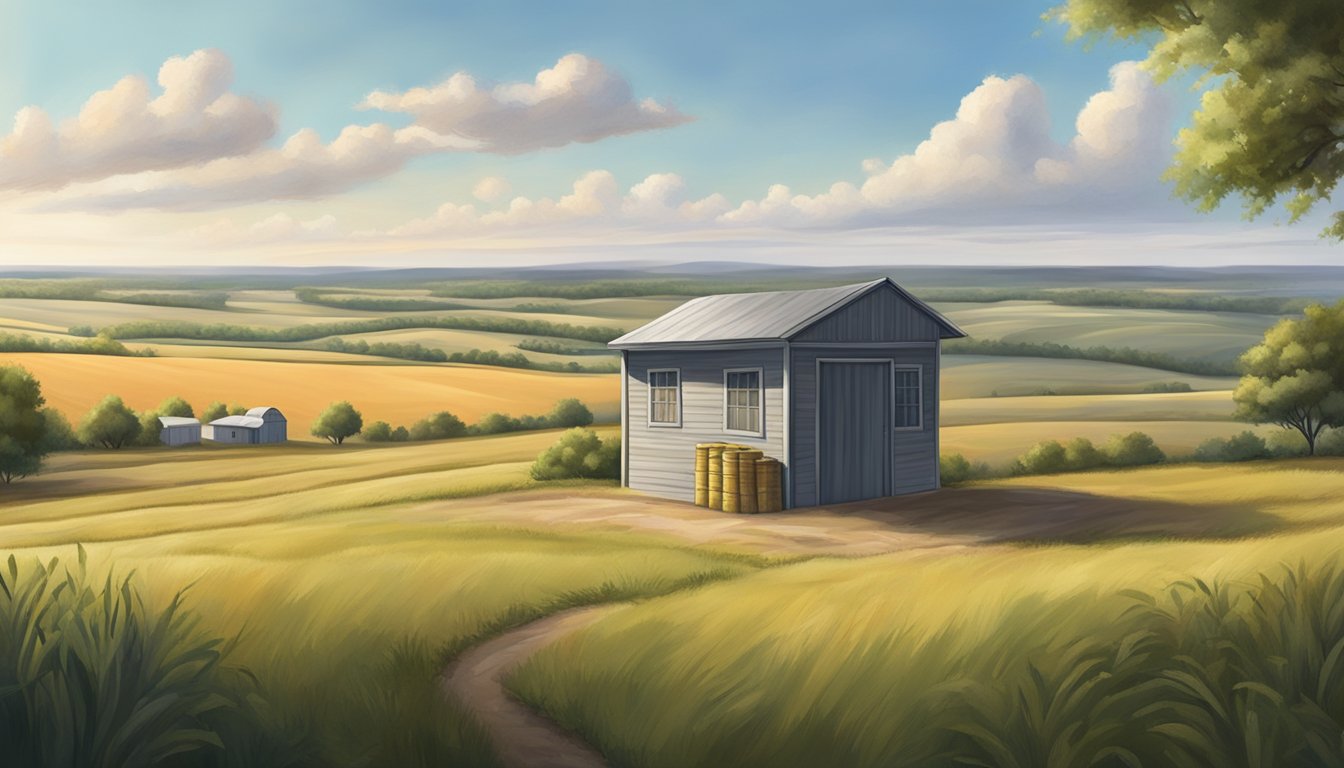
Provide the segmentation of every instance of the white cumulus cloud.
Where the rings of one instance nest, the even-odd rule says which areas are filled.
[[[411,114],[416,124],[442,135],[455,136],[477,143],[482,151],[511,154],[574,143],[587,143],[618,135],[670,127],[688,122],[691,118],[670,107],[648,98],[637,99],[629,82],[597,60],[574,52],[559,59],[554,66],[538,73],[533,82],[511,83],[483,87],[469,73],[459,72],[433,87],[412,89],[398,93],[374,91],[360,104],[363,108]]]
[[[512,189],[508,181],[502,178],[493,176],[488,176],[479,180],[473,187],[472,194],[478,200],[488,203],[494,203],[505,197]]]
[[[112,87],[91,95],[76,117],[58,124],[42,109],[31,105],[16,114],[12,132],[0,138],[0,189],[36,190],[61,188],[72,183],[117,175],[183,167],[220,158],[245,154],[258,148],[276,132],[276,110],[271,106],[230,92],[234,74],[228,57],[218,50],[199,50],[188,56],[167,59],[158,72],[159,93],[155,96],[148,82],[140,76],[125,76]]]

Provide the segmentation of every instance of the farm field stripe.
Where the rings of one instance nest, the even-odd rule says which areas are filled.
[[[604,768],[608,765],[602,755],[578,737],[518,700],[505,688],[504,680],[536,652],[558,639],[588,626],[629,603],[614,603],[568,609],[520,626],[463,653],[445,671],[442,682],[443,693],[469,711],[490,737],[497,757],[505,768],[525,768],[544,765],[550,768]]]

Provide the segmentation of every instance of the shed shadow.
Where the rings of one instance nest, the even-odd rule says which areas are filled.
[[[819,507],[784,514],[821,514],[865,519],[889,529],[985,542],[1008,543],[1097,543],[1114,540],[1220,540],[1248,538],[1289,531],[1303,526],[1249,505],[1219,505],[1122,498],[1069,491],[1035,488],[949,488],[932,492]]]

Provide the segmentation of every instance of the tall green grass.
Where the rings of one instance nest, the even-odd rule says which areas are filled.
[[[77,567],[61,569],[58,558],[22,569],[12,555],[0,577],[0,741],[8,764],[23,766],[214,766],[254,764],[252,758],[265,758],[270,765],[295,764],[302,752],[297,742],[288,742],[259,717],[260,692],[247,671],[226,663],[231,644],[201,629],[199,617],[184,605],[181,592],[159,611],[148,610],[132,578],[108,576],[100,585],[88,575],[85,551],[80,547]]]
[[[1023,595],[993,616],[964,614],[937,626],[883,619],[859,600],[843,606],[850,616],[815,612],[754,629],[719,638],[722,658],[696,661],[678,648],[690,636],[723,630],[724,625],[678,626],[672,614],[641,622],[628,615],[540,652],[509,683],[515,692],[598,745],[617,764],[633,766],[995,766],[999,768],[1161,766],[1344,766],[1344,574],[1337,565],[1272,569],[1246,582],[1188,579],[1157,589],[1055,596]]]

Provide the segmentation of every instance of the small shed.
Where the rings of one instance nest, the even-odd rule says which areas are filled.
[[[727,442],[758,449],[782,463],[785,508],[846,502],[939,488],[939,383],[942,340],[966,336],[962,330],[890,279],[816,290],[715,295],[695,299],[610,343],[622,353],[622,483],[630,488],[689,502],[694,499],[694,450],[698,443]]]
[[[182,417],[158,416],[161,427],[159,438],[162,443],[171,446],[200,444],[202,433],[201,423],[196,418]]]
[[[282,443],[287,440],[287,421],[281,412],[273,407],[257,407],[249,410],[243,415],[229,416],[214,420],[208,424],[206,437],[216,442],[240,444],[257,444]]]

